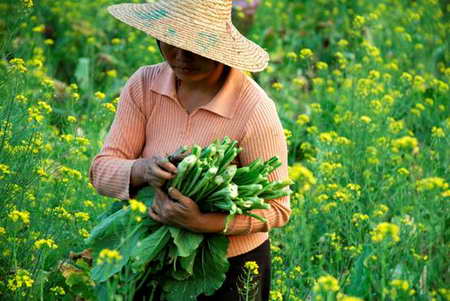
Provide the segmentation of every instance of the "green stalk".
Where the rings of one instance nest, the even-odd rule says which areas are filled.
[[[178,173],[177,171],[177,175],[173,180],[171,184],[172,187],[179,189],[181,183],[184,179],[185,175],[189,170],[195,163],[197,161],[197,157],[195,155],[191,154],[182,160],[177,167]]]
[[[217,167],[212,167],[208,169],[208,170],[204,175],[204,177],[197,183],[196,184],[191,193],[191,196],[196,196],[196,198],[195,198],[197,201],[200,200],[196,194],[200,192],[208,183],[213,176],[217,173]]]

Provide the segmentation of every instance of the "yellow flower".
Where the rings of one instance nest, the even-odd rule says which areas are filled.
[[[357,15],[354,19],[354,26],[358,28],[358,27],[362,27],[365,23],[366,21],[364,17],[359,15]]]
[[[254,261],[247,261],[244,266],[251,274],[258,275],[259,273],[259,268],[258,264]]]
[[[292,137],[292,132],[288,129],[283,129],[284,134],[286,139],[289,140],[290,137]]]
[[[445,133],[443,129],[438,127],[433,126],[432,129],[432,136],[438,138],[440,138],[445,137]]]
[[[0,235],[2,235],[6,233],[6,231],[4,227],[0,227]]]
[[[319,277],[313,288],[313,291],[316,292],[324,291],[327,292],[337,292],[340,288],[338,281],[336,278],[330,275],[325,275],[327,276],[323,276]]]
[[[83,203],[84,206],[87,207],[94,207],[94,203],[90,200],[85,200]]]
[[[33,6],[33,0],[22,0],[25,7],[28,8],[32,8]]]
[[[316,113],[321,113],[323,111],[320,104],[318,103],[311,103],[310,106],[312,111]]]
[[[369,77],[370,79],[374,79],[375,80],[380,78],[380,72],[376,70],[371,70],[369,73]]]
[[[0,180],[4,178],[5,176],[6,175],[12,174],[11,173],[11,171],[8,165],[2,164],[0,164]]]
[[[316,77],[312,79],[313,85],[316,86],[320,86],[324,84],[324,79],[319,77]]]
[[[272,259],[273,263],[279,264],[283,264],[283,260],[281,256],[276,256]]]
[[[29,99],[25,96],[21,94],[17,95],[16,94],[15,100],[19,102],[20,103],[26,103],[28,100]]]
[[[313,174],[310,170],[299,163],[294,163],[293,165],[289,167],[289,178],[293,181],[300,183],[303,186],[299,189],[303,192],[311,189],[312,185],[316,184],[316,179]]]
[[[8,216],[13,222],[18,222],[16,221],[20,220],[25,224],[29,224],[30,222],[30,213],[27,211],[19,211],[15,209],[9,213]]]
[[[90,234],[89,233],[85,228],[81,228],[78,232],[83,238],[88,238]]]
[[[43,101],[38,101],[38,105],[39,109],[40,109],[47,112],[47,113],[51,113],[53,110],[52,108],[47,102]]]
[[[24,287],[32,287],[34,281],[31,277],[30,272],[24,269],[18,269],[16,273],[12,278],[8,279],[8,283],[7,286],[11,291],[15,291],[19,288]]]
[[[416,190],[420,192],[433,190],[439,188],[444,190],[448,189],[449,185],[443,178],[437,177],[428,177],[430,178],[425,178],[421,180],[416,181]]]
[[[141,213],[145,213],[147,209],[145,204],[141,202],[134,199],[132,199],[128,202],[130,203],[130,207],[132,211],[137,211]]]
[[[316,66],[318,70],[324,70],[328,69],[328,64],[324,62],[323,62],[320,61],[316,63]]]
[[[331,131],[329,132],[324,132],[319,134],[319,139],[321,142],[330,143],[334,140],[333,139],[338,137],[337,133],[335,131]]]
[[[357,226],[359,226],[360,222],[364,221],[369,219],[369,216],[365,214],[359,213],[354,213],[352,217],[352,222]]]
[[[376,217],[383,216],[389,211],[389,207],[383,204],[378,204],[376,209],[373,214]]]
[[[75,123],[77,120],[77,118],[73,116],[68,116],[67,119],[67,121],[71,123]]]
[[[51,288],[50,289],[51,293],[52,292],[56,295],[65,295],[65,291],[62,287],[58,286],[56,286]]]
[[[350,145],[352,143],[351,140],[345,137],[340,136],[336,138],[336,143],[340,145]]]
[[[273,291],[270,291],[270,301],[283,301],[283,296],[281,292],[277,290]]]
[[[398,242],[400,239],[399,235],[400,231],[400,228],[395,224],[384,222],[382,223],[378,224],[375,228],[371,233],[371,238],[373,242],[379,242],[383,241],[387,239],[391,239],[394,242]]]
[[[293,84],[294,84],[302,88],[306,86],[307,84],[307,80],[305,78],[301,77],[297,77],[292,80]]]
[[[411,82],[413,78],[412,75],[406,72],[403,72],[401,76],[401,80],[402,79],[407,82]]]
[[[46,45],[54,45],[54,40],[52,39],[45,39],[44,42]]]
[[[304,114],[299,114],[301,115],[298,115],[296,123],[300,125],[304,125],[309,122],[310,122],[310,119],[308,115]]]
[[[77,218],[81,220],[86,222],[89,221],[90,217],[88,213],[84,212],[77,212],[73,215]]]
[[[349,45],[347,44],[349,44],[347,40],[343,39],[342,39],[340,40],[339,40],[337,44],[338,44],[339,47],[345,47]]]
[[[300,58],[305,59],[311,58],[313,55],[313,53],[311,49],[305,48],[303,49],[301,49],[300,54]]]
[[[311,126],[306,129],[308,133],[313,134],[317,134],[318,132],[318,128],[315,126]]]
[[[402,291],[407,293],[407,294],[411,296],[412,295],[415,293],[415,290],[409,288],[409,284],[408,281],[399,279],[395,279],[390,282],[390,286],[393,288],[390,291],[391,296],[396,297],[398,293],[398,292]]]
[[[117,45],[122,43],[122,40],[118,38],[113,38],[111,41],[111,42],[113,45]]]
[[[276,82],[272,84],[272,87],[278,91],[281,91],[279,90],[283,89],[283,84],[279,82]]]
[[[12,59],[8,62],[10,63],[13,70],[16,70],[22,73],[26,72],[29,70],[25,67],[25,63],[23,59],[21,58],[15,58],[13,59]]]
[[[113,113],[116,112],[116,106],[115,108],[114,104],[110,103],[103,103],[102,106],[107,110]]]
[[[409,136],[404,136],[404,137],[396,139],[392,141],[393,151],[397,152],[402,149],[405,150],[412,150],[414,153],[418,151],[418,142],[416,138]]]
[[[409,171],[405,168],[400,168],[396,171],[400,174],[403,175],[409,175]]]
[[[98,261],[97,259],[98,264],[101,264],[105,262],[112,263],[118,261],[119,261],[123,258],[117,250],[111,250],[106,248],[100,251]]]
[[[293,60],[296,61],[298,57],[296,53],[294,52],[288,52],[287,55],[288,58]]]
[[[107,76],[110,77],[114,78],[117,77],[117,70],[113,69],[111,70],[106,71]]]
[[[105,94],[99,91],[98,91],[94,93],[95,97],[101,100],[105,98],[106,96]]]
[[[80,94],[76,92],[75,92],[71,94],[72,98],[76,101],[80,99]]]
[[[45,25],[41,24],[42,25],[37,26],[32,29],[33,32],[39,32],[41,33],[45,31]]]
[[[54,249],[58,248],[58,247],[52,239],[40,239],[34,242],[34,247],[37,249],[39,249],[44,245],[51,249]]]
[[[371,118],[367,116],[363,115],[365,116],[361,116],[360,119],[361,121],[367,124],[371,122]]]
[[[342,164],[341,163],[329,162],[322,162],[319,166],[319,171],[325,175],[332,176],[336,169],[342,168]]]
[[[401,120],[397,121],[394,119],[390,117],[388,117],[388,121],[389,123],[388,128],[389,126],[389,131],[393,134],[397,134],[402,130],[404,129],[405,125],[405,124],[404,120]]]
[[[337,203],[335,202],[332,202],[328,203],[322,206],[321,209],[324,213],[329,213],[332,209],[337,207]]]

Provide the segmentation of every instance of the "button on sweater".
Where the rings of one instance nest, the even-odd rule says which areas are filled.
[[[287,160],[287,146],[283,129],[273,102],[256,82],[237,69],[231,68],[223,86],[211,101],[189,113],[177,99],[174,73],[168,64],[164,63],[141,67],[131,76],[122,90],[116,114],[101,151],[92,161],[89,173],[90,181],[100,194],[111,197],[126,200],[133,197],[130,193],[130,178],[132,165],[138,158],[147,158],[155,155],[167,156],[183,145],[197,144],[204,147],[213,141],[228,136],[238,142],[238,146],[243,149],[239,154],[235,163],[239,166],[247,165],[257,158],[265,160],[277,155],[283,164],[268,176],[270,181],[287,179],[288,175]],[[283,226],[288,220],[291,212],[289,196],[268,201],[271,209],[253,211],[269,221],[264,223],[254,218],[242,215],[235,216],[225,234],[229,239],[228,257],[236,256],[247,252],[261,245],[268,237],[270,228]]]

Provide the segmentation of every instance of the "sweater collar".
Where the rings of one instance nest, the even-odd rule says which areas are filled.
[[[206,105],[199,107],[199,109],[204,109],[229,119],[233,118],[237,105],[234,103],[239,99],[243,84],[245,75],[237,69],[231,68],[229,73],[222,87],[213,99]],[[176,79],[174,73],[166,61],[165,63],[160,64],[161,71],[152,83],[150,89],[157,93],[168,97],[177,102],[176,87]]]

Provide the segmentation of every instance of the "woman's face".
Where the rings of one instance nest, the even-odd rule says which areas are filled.
[[[178,78],[185,81],[191,81],[191,82],[204,80],[208,78],[219,69],[223,67],[223,64],[201,56],[185,50],[176,47],[163,42],[159,41],[162,54]]]

